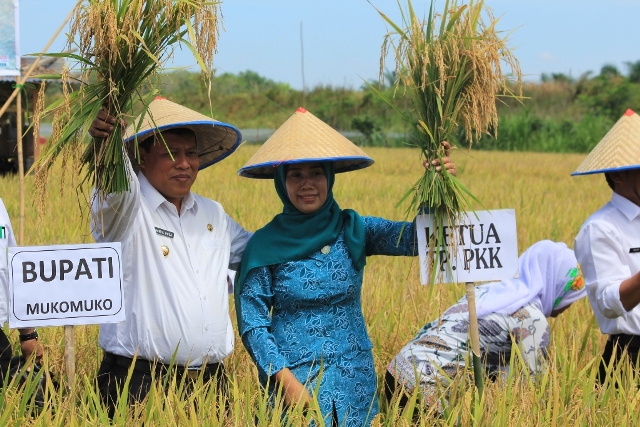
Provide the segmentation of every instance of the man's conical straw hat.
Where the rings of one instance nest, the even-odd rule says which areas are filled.
[[[628,109],[625,113],[608,132],[604,137],[592,150],[589,154],[571,175],[583,175],[610,172],[616,172],[633,169],[640,168],[640,116],[633,111]]]
[[[135,139],[140,142],[156,133],[173,128],[189,128],[195,132],[199,159],[199,170],[203,169],[225,158],[238,148],[241,141],[241,132],[232,125],[217,121],[207,116],[170,101],[162,97],[156,97],[149,105],[146,114],[138,116],[130,126],[126,129],[124,139],[125,143]]]
[[[364,168],[369,166],[375,162],[358,147],[338,132],[309,112],[302,108],[299,109],[281,126],[276,131],[237,173],[242,176],[252,178],[273,178],[275,168],[280,165],[285,164],[330,161],[334,162],[334,169],[336,173],[345,172]]]

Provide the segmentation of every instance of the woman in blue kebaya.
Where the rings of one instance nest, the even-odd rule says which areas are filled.
[[[277,192],[284,206],[283,211],[252,237],[244,253],[236,287],[236,307],[240,334],[244,344],[257,366],[261,383],[273,392],[281,386],[285,404],[309,403],[315,390],[326,425],[364,426],[369,424],[378,411],[376,376],[371,349],[372,345],[366,329],[360,299],[364,265],[369,255],[417,255],[414,224],[358,215],[355,211],[340,208],[332,193],[335,173],[368,167],[374,162],[355,145],[307,111],[299,109],[262,147],[239,172],[243,176],[258,178],[273,178]],[[455,166],[445,157],[445,169],[455,174]],[[440,170],[440,161],[434,161],[435,167]]]

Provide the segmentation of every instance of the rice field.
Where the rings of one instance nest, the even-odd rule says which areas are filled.
[[[593,387],[597,364],[605,339],[600,333],[587,301],[583,299],[557,319],[552,319],[552,349],[549,369],[537,378],[519,375],[517,361],[509,376],[499,382],[486,384],[483,402],[474,402],[472,382],[462,375],[449,389],[449,416],[442,416],[433,411],[423,411],[415,425],[550,426],[562,425],[639,426],[640,393],[635,383],[627,382],[618,387]],[[458,150],[453,153],[461,181],[479,198],[486,209],[514,208],[517,216],[519,252],[540,239],[563,241],[572,247],[574,237],[588,215],[608,201],[610,192],[602,176],[569,177],[584,155],[487,152]],[[379,381],[383,378],[386,363],[427,322],[436,317],[464,293],[464,285],[420,286],[417,260],[408,258],[370,257],[366,269],[362,300],[371,338]],[[167,426],[172,425],[281,426],[281,406],[269,410],[266,397],[259,390],[256,370],[237,336],[236,350],[226,361],[231,386],[229,411],[221,409],[213,389],[205,385],[197,388],[189,398],[180,398],[180,384],[171,385],[166,396],[161,386],[152,391],[147,401],[134,408],[120,407],[113,421],[117,425]],[[92,387],[101,356],[97,341],[97,326],[76,327],[77,383],[73,395],[63,387],[51,396],[51,405],[28,416],[28,400],[14,385],[0,392],[0,425],[44,425],[49,426],[108,425],[109,421]],[[355,209],[362,214],[404,219],[404,209],[393,206],[422,172],[416,150],[369,148],[366,152],[377,161],[368,169],[337,176],[334,194],[341,207]],[[239,178],[235,173],[258,147],[245,145],[227,160],[200,173],[194,191],[221,202],[229,214],[247,229],[254,231],[282,209],[271,182]],[[60,191],[59,172],[55,172],[46,203],[47,209],[39,228],[36,210],[32,205],[33,177],[27,177],[27,203],[24,245],[91,242],[85,204],[79,202],[74,188],[67,184],[63,195]],[[64,382],[63,353],[63,328],[41,328],[41,340],[46,346],[46,366]],[[0,194],[10,214],[16,234],[19,226],[19,198],[17,177],[0,177]],[[411,411],[401,412],[393,402],[389,407],[384,403],[374,425],[394,426],[411,425]],[[291,425],[304,425],[302,410],[294,410],[288,420]],[[17,344],[17,332],[11,331],[10,338]]]

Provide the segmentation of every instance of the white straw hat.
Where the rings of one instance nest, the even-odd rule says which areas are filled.
[[[195,134],[199,158],[199,170],[203,169],[225,158],[238,148],[241,141],[241,132],[232,125],[217,121],[207,116],[170,101],[163,97],[156,97],[149,105],[144,117],[138,116],[125,132],[124,141],[126,143],[135,139],[139,142],[156,133],[173,128],[187,128],[193,130]]]
[[[629,108],[625,113],[607,133],[604,137],[592,150],[589,154],[571,175],[583,175],[627,170],[640,168],[640,116]]]
[[[273,178],[275,167],[286,164],[327,161],[333,161],[335,173],[345,172],[364,168],[369,166],[375,162],[358,147],[338,132],[309,112],[302,108],[299,109],[281,126],[276,131],[237,173],[242,176],[252,178]]]

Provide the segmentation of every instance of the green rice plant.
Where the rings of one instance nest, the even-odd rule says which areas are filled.
[[[496,107],[496,95],[517,96],[509,89],[507,76],[502,72],[502,63],[509,66],[520,87],[521,79],[518,62],[508,49],[505,40],[496,30],[497,21],[485,7],[483,1],[470,1],[468,5],[459,5],[456,0],[445,1],[443,14],[436,14],[432,0],[427,20],[421,20],[415,13],[411,0],[407,0],[406,12],[399,3],[402,14],[402,24],[396,24],[383,13],[378,11],[381,16],[392,29],[385,37],[382,47],[380,72],[381,82],[384,77],[385,58],[391,46],[395,60],[396,91],[410,99],[411,108],[407,113],[398,107],[380,91],[370,85],[371,89],[396,110],[409,125],[411,136],[408,144],[420,148],[420,158],[430,161],[436,158],[442,159],[445,153],[442,142],[452,138],[461,125],[470,145],[483,134],[497,129],[498,119]],[[428,275],[432,284],[439,274],[440,251],[434,249],[455,246],[456,239],[446,237],[444,225],[459,223],[474,197],[460,181],[447,172],[439,173],[430,167],[407,192],[400,202],[410,198],[406,216],[411,216],[423,206],[429,207],[433,217],[435,232],[429,242]],[[483,15],[487,17],[486,24]]]
[[[77,177],[84,168],[83,182],[87,182],[98,191],[98,198],[110,193],[120,193],[130,188],[125,161],[126,151],[122,145],[123,129],[118,125],[108,139],[96,138],[87,143],[84,136],[99,111],[103,108],[119,120],[131,119],[134,102],[140,101],[145,112],[154,94],[154,79],[177,45],[182,45],[192,52],[205,76],[209,78],[212,72],[212,64],[218,36],[218,2],[201,0],[82,0],[77,3],[71,25],[68,50],[62,53],[52,53],[47,56],[64,58],[76,64],[73,70],[79,77],[70,74],[68,68],[60,75],[40,77],[63,79],[63,97],[42,110],[36,118],[36,124],[43,116],[51,116],[53,133],[38,161],[36,186],[44,195],[46,179],[56,159],[60,156]],[[79,53],[71,53],[76,48]]]

